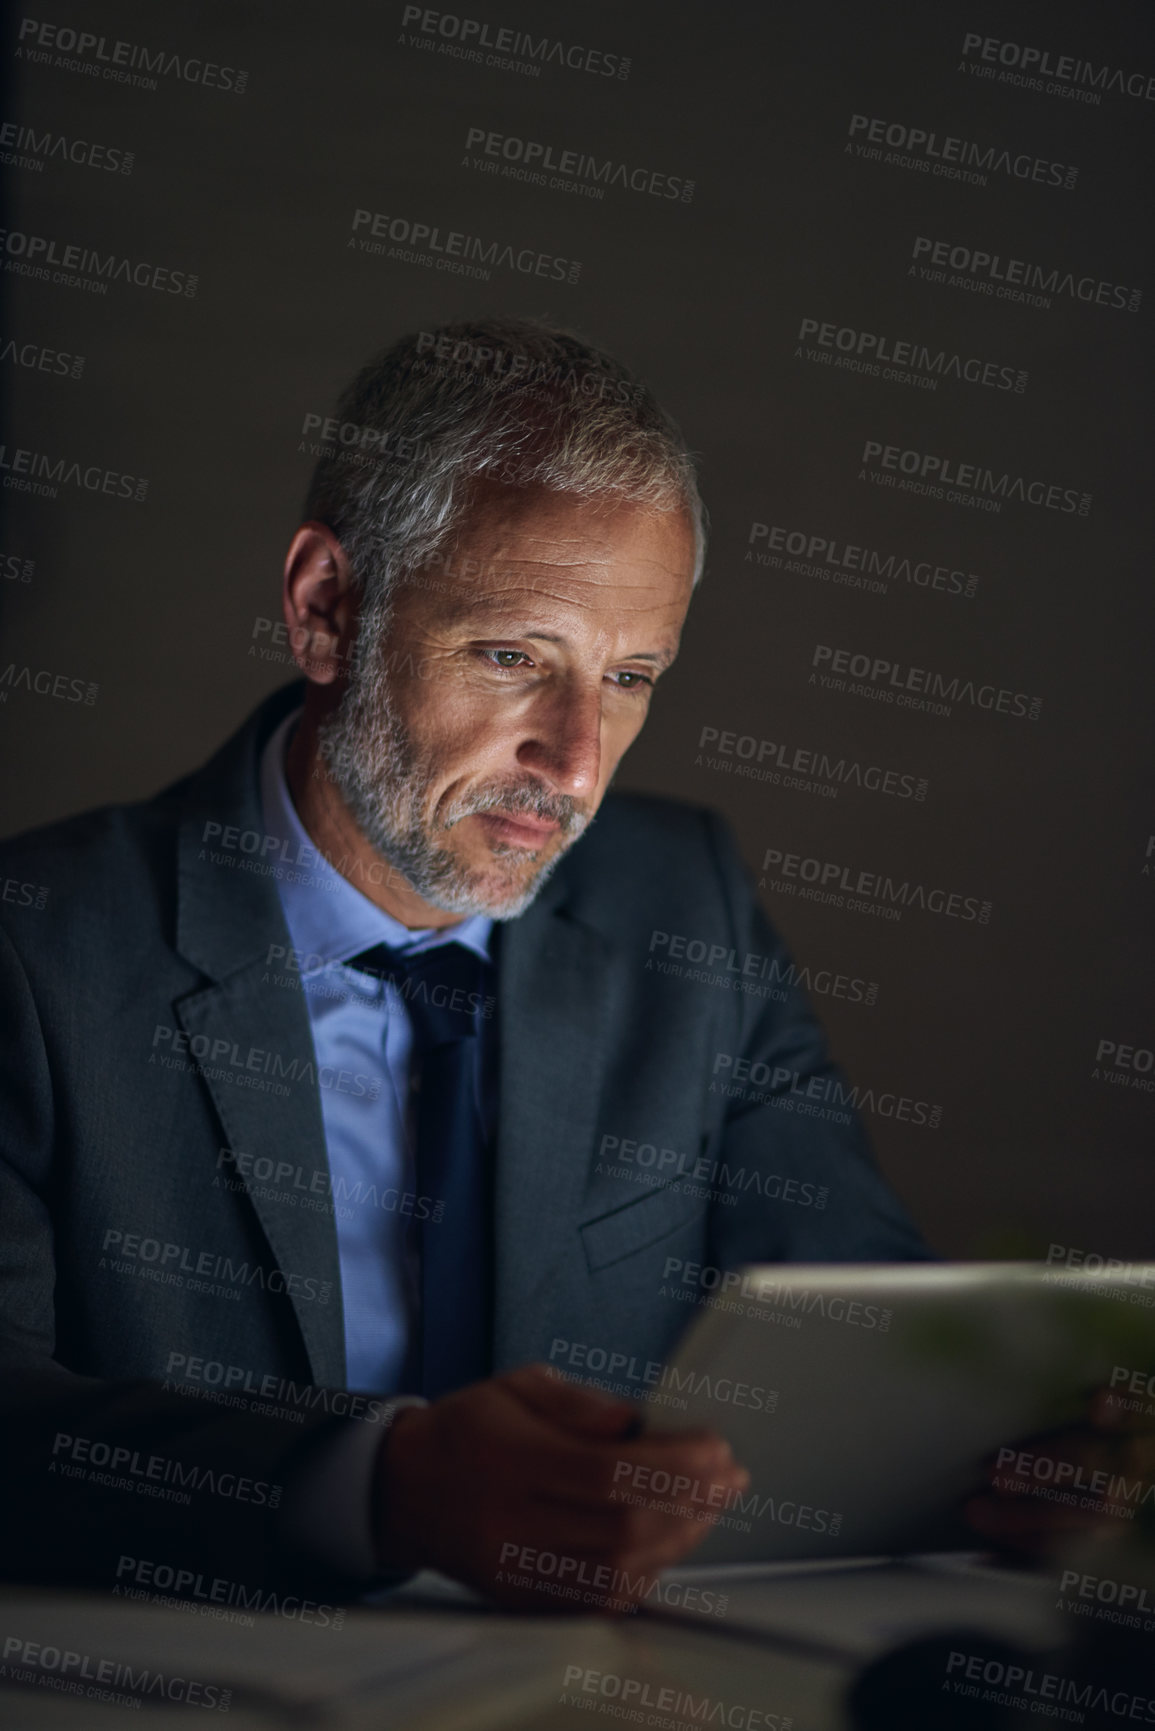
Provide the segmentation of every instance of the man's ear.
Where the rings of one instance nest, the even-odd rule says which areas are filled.
[[[350,661],[356,631],[357,599],[346,554],[333,531],[323,523],[309,520],[296,531],[287,553],[283,583],[283,614],[288,630],[291,651],[304,676],[316,685],[335,684]]]

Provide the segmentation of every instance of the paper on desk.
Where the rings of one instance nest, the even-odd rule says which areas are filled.
[[[479,1638],[470,1630],[407,1617],[392,1638],[369,1613],[336,1629],[270,1615],[234,1620],[88,1595],[29,1592],[18,1597],[5,1593],[0,1604],[0,1643],[18,1664],[20,1652],[10,1645],[13,1636],[40,1646],[88,1655],[92,1673],[103,1659],[138,1670],[149,1668],[238,1689],[246,1687],[287,1700],[315,1700],[341,1685],[352,1688],[398,1676],[465,1650]]]
[[[1042,1648],[1054,1642],[1054,1585],[1034,1576],[994,1568],[969,1556],[857,1559],[812,1563],[678,1568],[662,1577],[661,1613],[734,1630],[747,1630],[793,1645],[816,1647],[857,1660],[871,1659],[903,1642],[963,1628]],[[723,1611],[717,1609],[720,1594],[728,1595]],[[656,1593],[650,1607],[659,1610]]]
[[[536,1638],[528,1653],[523,1620],[394,1609],[351,1610],[339,1629],[256,1613],[251,1624],[89,1595],[7,1590],[0,1594],[0,1651],[9,1648],[9,1665],[19,1665],[27,1643],[46,1650],[40,1665],[59,1669],[61,1651],[88,1658],[87,1676],[94,1678],[101,1661],[233,1691],[233,1707],[252,1706],[278,1715],[324,1712],[326,1726],[359,1726],[370,1708],[379,1724],[382,1701],[387,1701],[398,1725],[447,1727],[501,1724],[501,1710],[532,1706],[556,1696],[564,1666],[577,1647],[591,1650],[590,1664],[604,1658],[602,1627],[570,1627],[563,1640]],[[118,1668],[113,1682],[106,1667],[107,1686],[124,1688]]]

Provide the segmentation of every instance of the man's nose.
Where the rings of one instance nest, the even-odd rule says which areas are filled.
[[[518,748],[518,762],[546,778],[556,790],[576,800],[587,800],[596,792],[600,775],[602,719],[601,690],[571,690],[555,691],[534,712],[529,733]]]

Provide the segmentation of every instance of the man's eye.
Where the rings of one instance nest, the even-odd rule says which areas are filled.
[[[631,691],[653,686],[653,680],[647,676],[632,670],[624,670],[615,676],[615,681],[621,689]]]
[[[481,651],[482,657],[492,665],[500,668],[511,669],[522,663],[528,663],[529,659],[523,652],[510,649],[487,649]]]

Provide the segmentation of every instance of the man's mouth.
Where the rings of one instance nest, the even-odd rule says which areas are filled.
[[[557,820],[532,817],[521,815],[514,817],[491,811],[474,814],[477,821],[483,825],[491,840],[510,846],[536,850],[541,848],[549,839],[560,831],[561,825]]]

